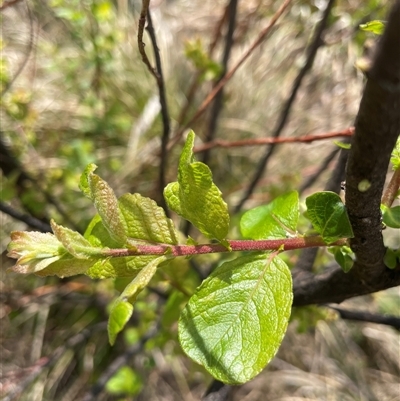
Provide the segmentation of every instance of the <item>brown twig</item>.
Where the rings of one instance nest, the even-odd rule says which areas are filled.
[[[246,52],[242,56],[236,64],[227,73],[224,77],[213,89],[202,103],[196,112],[189,120],[175,135],[169,143],[169,147],[173,147],[180,139],[187,128],[203,114],[208,106],[222,88],[223,88],[236,72],[239,68],[249,57],[253,52],[264,40],[271,31],[278,20],[290,4],[292,0],[285,0],[273,16],[270,22],[266,28],[264,28],[257,38]]]
[[[314,141],[323,140],[340,137],[348,137],[354,135],[354,127],[350,127],[345,129],[341,131],[337,131],[320,134],[308,134],[303,136],[297,137],[285,137],[283,138],[279,137],[255,138],[235,141],[217,140],[203,144],[194,148],[194,152],[197,153],[205,151],[212,148],[219,147],[227,148],[236,147],[253,146],[273,144],[292,143],[302,142],[305,143],[309,143]]]
[[[307,57],[304,65],[299,72],[293,83],[291,92],[283,107],[274,130],[271,137],[278,138],[282,132],[288,119],[298,91],[307,73],[311,70],[318,50],[323,44],[322,35],[328,23],[328,19],[335,0],[329,0],[324,12],[321,20],[315,32],[314,38],[307,50]],[[239,212],[246,201],[252,194],[265,171],[268,163],[275,149],[275,145],[273,143],[267,151],[259,163],[257,168],[250,182],[241,199],[235,208],[235,212]]]
[[[391,207],[398,193],[400,186],[400,169],[396,169],[393,174],[389,183],[385,191],[384,192],[381,203],[387,207]]]
[[[151,16],[150,10],[148,8],[147,13],[148,24],[146,30],[148,31],[151,41],[154,53],[157,74],[155,76],[158,88],[163,127],[163,131],[161,139],[161,147],[159,171],[159,179],[158,183],[159,189],[159,202],[168,216],[169,212],[163,196],[163,191],[166,185],[166,172],[168,153],[167,149],[170,133],[170,120],[166,96],[165,84],[163,74],[160,55]]]
[[[225,75],[228,67],[228,63],[233,45],[233,37],[235,29],[238,0],[229,0],[228,11],[229,18],[228,19],[228,31],[225,40],[225,46],[221,64],[223,70],[216,84],[217,86]],[[223,87],[214,98],[210,114],[209,124],[205,139],[207,142],[212,141],[215,136],[219,116],[223,107]],[[207,164],[210,153],[208,148],[202,155],[202,162]]]

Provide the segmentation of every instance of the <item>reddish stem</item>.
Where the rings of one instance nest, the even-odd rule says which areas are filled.
[[[134,249],[111,249],[104,251],[104,256],[115,257],[139,256],[144,255],[160,255],[169,254],[175,256],[184,256],[213,253],[218,253],[234,251],[251,251],[286,250],[300,249],[314,247],[329,246],[323,240],[321,236],[314,236],[310,237],[304,237],[284,239],[274,240],[228,240],[231,250],[220,244],[181,245],[139,245]],[[329,245],[330,246],[339,246],[346,245],[348,239],[341,239]]]

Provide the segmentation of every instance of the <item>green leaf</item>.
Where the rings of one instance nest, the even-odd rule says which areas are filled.
[[[280,239],[288,236],[295,235],[299,216],[299,198],[296,190],[280,196],[267,205],[263,205],[250,210],[243,214],[240,223],[241,234],[246,238],[257,239]]]
[[[125,245],[127,237],[125,230],[125,225],[122,219],[121,213],[118,207],[117,199],[113,191],[109,185],[97,175],[93,173],[97,166],[93,164],[89,164],[82,175],[80,181],[80,188],[85,195],[86,196],[93,201],[95,207],[111,237],[120,245]]]
[[[361,30],[371,32],[378,35],[382,35],[385,28],[385,22],[377,20],[373,20],[375,21],[370,21],[364,24],[360,24],[359,26]]]
[[[125,231],[130,239],[138,240],[142,240],[154,243],[171,244],[178,244],[177,235],[173,222],[166,216],[164,211],[161,207],[157,206],[156,202],[149,198],[144,197],[138,194],[126,194],[118,199],[118,204],[122,214],[125,227]]]
[[[28,273],[37,273],[62,258],[67,252],[60,241],[51,233],[13,231],[11,234],[11,241],[8,246],[8,252],[7,256],[11,258],[17,259],[16,264],[11,268],[16,272],[25,274]]]
[[[396,144],[392,152],[390,161],[393,165],[393,170],[398,170],[400,167],[400,136],[397,140]]]
[[[67,250],[70,254],[79,259],[88,259],[95,256],[101,256],[102,252],[104,248],[93,247],[81,234],[77,232],[56,224],[53,219],[51,221],[51,226],[54,233],[56,237],[62,244]]]
[[[396,207],[387,208],[389,207],[384,207],[383,212],[382,219],[383,217],[383,223],[387,226],[393,228],[400,228],[400,206],[394,206]]]
[[[97,260],[85,273],[91,278],[100,279],[116,277],[132,277],[136,276],[139,270],[144,267],[158,256],[133,256],[131,257],[124,257],[101,259]],[[104,225],[99,215],[96,215],[90,223],[84,235],[84,236],[93,247],[102,248],[116,248],[120,247],[118,243],[113,240]]]
[[[400,249],[395,250],[388,248],[387,247],[386,252],[384,258],[384,264],[390,269],[395,269],[400,261]]]
[[[351,149],[351,144],[349,143],[347,143],[339,141],[334,140],[333,143],[339,147],[343,149],[344,149],[348,150]]]
[[[333,254],[336,261],[340,266],[345,273],[349,272],[353,266],[354,265],[354,261],[352,257],[351,256],[353,253],[349,247],[341,246],[343,247],[331,247],[330,246],[329,251]]]
[[[169,208],[190,222],[209,238],[214,238],[227,245],[227,241],[224,241],[228,233],[229,225],[229,215],[227,205],[222,198],[222,194],[216,185],[212,182],[212,174],[208,166],[203,163],[193,161],[193,148],[195,136],[194,132],[190,131],[187,137],[186,143],[181,154],[178,171],[178,182],[171,183],[164,189],[164,196]]]
[[[110,316],[108,322],[108,331],[109,341],[112,346],[115,342],[117,334],[122,330],[132,315],[133,311],[133,305],[138,295],[148,284],[155,273],[159,264],[167,260],[167,256],[161,256],[151,261],[147,266],[143,268],[121,294],[113,303],[110,313]]]
[[[311,222],[314,228],[322,237],[324,241],[328,244],[332,243],[342,238],[353,238],[353,233],[352,228],[344,205],[339,195],[333,192],[318,192],[306,198],[307,213],[307,217]]]
[[[143,383],[141,377],[133,370],[128,366],[123,366],[107,381],[106,388],[107,392],[114,395],[121,395],[125,394],[128,395],[133,396],[139,393],[143,387]]]
[[[206,368],[216,379],[229,384],[239,384],[247,382],[257,375],[276,354],[286,331],[291,311],[292,297],[292,283],[290,271],[285,263],[273,253],[239,257],[220,266],[203,282],[184,309],[179,320],[179,338],[182,347],[189,357]]]

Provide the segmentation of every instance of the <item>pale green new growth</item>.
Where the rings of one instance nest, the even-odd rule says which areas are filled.
[[[291,311],[292,297],[292,283],[290,271],[285,263],[274,253],[240,257],[219,266],[201,285],[189,301],[181,315],[179,323],[179,337],[182,348],[194,360],[205,367],[216,379],[231,384],[239,384],[247,382],[260,372],[275,355],[286,331]]]
[[[97,211],[101,217],[103,224],[110,234],[111,238],[121,246],[125,245],[127,237],[125,230],[125,226],[122,222],[120,211],[117,205],[117,199],[113,191],[106,182],[97,175],[92,173],[94,172],[97,166],[93,164],[89,164],[82,175],[80,182],[80,188],[87,197],[92,200]]]
[[[296,190],[275,199],[271,203],[257,207],[246,212],[242,217],[240,223],[241,234],[246,238],[257,239],[281,239],[289,236],[296,235],[296,231],[299,217],[299,199]]]
[[[113,303],[111,308],[110,315],[108,322],[108,333],[110,344],[113,345],[117,335],[124,327],[129,320],[133,312],[133,305],[138,295],[148,284],[155,273],[159,264],[167,260],[167,256],[161,256],[151,261],[148,265],[143,268],[121,294]]]
[[[227,205],[224,201],[221,193],[217,186],[212,182],[212,173],[208,166],[203,163],[194,161],[193,152],[193,148],[195,136],[194,132],[190,131],[181,155],[178,170],[178,182],[171,183],[164,189],[164,196],[169,208],[190,222],[209,238],[214,238],[227,245],[225,240],[228,233],[229,225],[229,215]]]

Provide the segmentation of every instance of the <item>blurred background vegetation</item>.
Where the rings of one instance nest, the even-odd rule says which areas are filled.
[[[161,195],[157,185],[162,126],[156,82],[142,62],[137,45],[137,31],[141,2],[137,0],[95,1],[36,0],[1,2],[0,82],[1,88],[1,202],[46,224],[51,217],[61,224],[83,231],[95,212],[78,188],[80,174],[89,162],[97,163],[101,175],[117,193],[136,192],[160,201]],[[6,271],[13,263],[4,255],[11,231],[28,229],[26,224],[1,212],[1,245],[2,249],[0,323],[0,395],[9,400],[34,401],[105,400],[199,400],[212,379],[182,354],[176,337],[179,312],[204,275],[219,260],[217,255],[173,262],[166,272],[160,272],[151,287],[140,295],[131,322],[113,348],[108,345],[105,325],[108,305],[128,281],[122,279],[93,281],[83,276],[66,279],[17,276]],[[257,379],[234,390],[231,400],[400,400],[399,332],[389,326],[343,321],[329,308],[306,307],[294,310],[293,320],[277,357]],[[326,4],[325,0],[295,0],[264,43],[257,48],[224,89],[223,110],[218,120],[217,139],[234,140],[268,136],[306,56],[306,50]],[[353,125],[362,91],[364,76],[355,66],[368,51],[375,36],[357,29],[360,23],[385,17],[389,1],[337,0],[333,8],[324,39],[312,69],[303,82],[284,132],[285,137],[341,130]],[[225,12],[228,2],[220,0],[156,0],[150,6],[161,57],[173,134],[190,119],[223,70],[221,63],[226,31]],[[311,143],[279,145],[253,196],[245,203],[245,209],[264,203],[289,190],[301,188],[336,146],[330,140]],[[217,184],[232,209],[238,203],[266,147],[214,149],[208,161]],[[272,0],[248,0],[239,2],[233,48],[227,69],[238,60],[281,4]],[[345,302],[343,306],[399,316],[400,290],[395,289]],[[323,189],[335,164],[332,160],[302,195]],[[180,142],[170,150],[165,172],[168,182],[175,179]],[[206,114],[191,125],[200,139],[206,138],[210,115]],[[333,261],[329,253],[321,252],[317,260],[317,270]],[[290,267],[297,261],[296,252],[286,257]],[[148,56],[153,57],[150,41],[145,37]],[[239,235],[234,226],[230,238]]]

